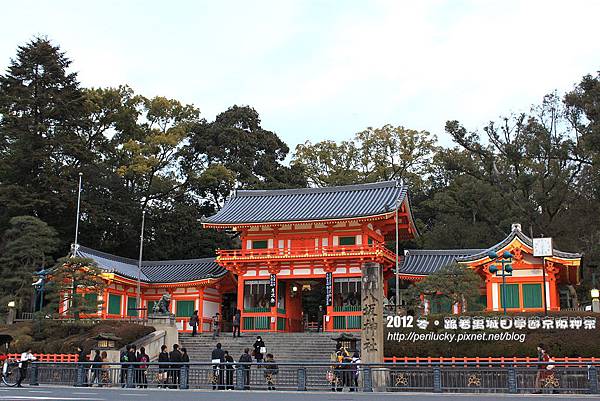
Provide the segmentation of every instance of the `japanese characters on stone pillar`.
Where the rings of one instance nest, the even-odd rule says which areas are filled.
[[[384,338],[383,315],[383,274],[381,266],[377,263],[368,262],[362,265],[362,282],[361,293],[362,319],[361,342],[361,361],[364,363],[379,363],[383,362],[383,348]]]

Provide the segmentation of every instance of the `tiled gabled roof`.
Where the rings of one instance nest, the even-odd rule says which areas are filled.
[[[435,272],[443,267],[456,262],[465,262],[474,261],[486,257],[489,251],[497,252],[507,246],[516,238],[529,247],[533,247],[533,241],[521,231],[519,225],[515,224],[510,234],[503,240],[489,248],[485,249],[463,249],[441,250],[407,250],[399,268],[400,274],[428,275]],[[583,256],[578,253],[568,253],[553,249],[553,256],[565,259],[578,259]]]
[[[429,275],[448,265],[452,264],[465,257],[481,252],[481,249],[461,249],[453,250],[406,250],[405,255],[399,267],[400,274]]]
[[[487,256],[487,254],[490,250],[495,252],[502,249],[512,242],[516,238],[529,247],[533,247],[533,243],[532,239],[524,234],[516,224],[511,232],[504,240],[493,246],[478,253],[467,256],[461,259],[463,261],[470,261],[480,259]],[[564,259],[578,259],[582,257],[582,254],[565,252],[553,249],[553,256]]]
[[[400,181],[389,181],[376,183],[320,188],[289,189],[279,190],[240,190],[226,202],[222,209],[214,215],[203,221],[209,224],[231,224],[308,221],[328,220],[372,216],[381,214],[395,210],[395,206],[407,197],[407,187]]]
[[[161,261],[142,261],[142,266],[140,278],[142,282],[151,283],[171,283],[192,281],[223,277],[227,271],[215,262],[215,258],[203,258],[201,259],[173,260]],[[136,260],[117,256],[82,246],[78,246],[76,256],[88,258],[95,260],[99,267],[107,272],[115,273],[121,276],[132,279],[137,280],[138,274],[138,261]]]

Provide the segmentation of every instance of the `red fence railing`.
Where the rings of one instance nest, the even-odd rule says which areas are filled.
[[[404,363],[415,363],[426,366],[432,364],[443,363],[452,366],[460,367],[461,366],[485,366],[492,363],[497,364],[507,363],[508,364],[516,362],[523,363],[537,363],[538,359],[534,357],[386,357],[383,362]],[[600,362],[600,358],[594,357],[553,357],[552,359],[556,362],[572,363],[574,365],[583,365]]]
[[[77,362],[77,354],[37,354],[33,354],[37,359],[37,361],[42,362]],[[8,359],[13,359],[20,360],[21,354],[12,353],[14,354],[8,354]]]

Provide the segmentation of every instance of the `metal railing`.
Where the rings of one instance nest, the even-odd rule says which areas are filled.
[[[365,364],[337,363],[278,363],[274,364],[238,363],[179,363],[175,365],[171,363],[60,363],[34,362],[30,368],[29,381],[31,385],[59,385],[113,387],[118,386],[129,388],[142,387],[190,389],[275,390],[309,391],[416,392],[527,393],[537,391],[567,393],[598,394],[598,363],[559,362],[543,363],[536,362],[488,363],[484,366],[474,363],[463,363],[459,366],[443,362],[433,362],[426,364],[412,362],[404,363]]]
[[[240,260],[284,259],[295,258],[341,258],[361,256],[377,256],[395,262],[396,258],[395,253],[386,248],[383,244],[375,243],[377,244],[355,245],[346,245],[311,247],[274,248],[252,249],[221,249],[217,250],[217,261]]]

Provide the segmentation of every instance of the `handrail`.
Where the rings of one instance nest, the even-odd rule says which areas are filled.
[[[360,363],[334,362],[333,361],[325,362],[300,361],[294,362],[280,362],[276,360],[274,361],[278,366],[303,367],[311,366],[318,367],[329,367],[333,365],[346,366],[358,366],[364,368],[391,368],[399,366],[406,367],[449,367],[456,368],[457,361],[435,361],[419,363],[420,362],[402,362],[404,361],[377,363]],[[212,366],[216,365],[237,366],[262,366],[271,364],[272,362],[221,362],[217,364],[210,362],[153,362],[101,362],[104,364],[112,365],[139,366],[143,365],[162,366]],[[596,361],[587,360],[566,362],[562,361],[532,361],[528,362],[512,361],[507,360],[495,362],[485,363],[486,367],[490,366],[505,367],[508,365],[515,367],[531,367],[531,365],[535,365],[576,366],[600,366],[600,359]],[[98,365],[100,362],[55,362],[33,361],[32,365],[76,365],[87,366]],[[483,362],[466,362],[458,364],[475,368]]]
[[[247,258],[251,259],[277,256],[280,257],[325,256],[343,256],[347,254],[350,256],[354,256],[366,253],[368,254],[379,253],[388,258],[395,260],[396,255],[382,244],[370,244],[368,245],[359,245],[310,247],[288,248],[243,249],[218,249],[217,254],[219,259],[236,258]]]

